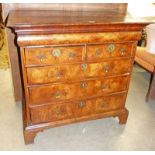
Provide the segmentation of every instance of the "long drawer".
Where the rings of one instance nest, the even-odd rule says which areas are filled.
[[[122,91],[126,91],[127,89],[128,84],[129,76],[123,76],[121,77],[101,78],[100,79],[92,80],[86,80],[79,82],[75,82],[61,83],[57,84],[45,85],[29,87],[29,90],[30,104],[34,105],[36,104],[37,105],[46,103],[54,101],[58,101],[72,99],[79,99],[79,98],[95,96],[108,94]]]
[[[40,67],[33,67],[27,68],[27,75],[28,83],[31,84],[48,83],[58,81],[78,80],[79,79],[95,77],[100,76],[105,76],[122,74],[129,73],[131,70],[132,60],[130,59],[121,59],[123,60],[103,61],[105,62],[95,63],[87,63],[67,65],[63,65]]]
[[[30,108],[31,116],[31,120],[33,124],[38,123],[50,122],[59,121],[67,119],[74,119],[86,116],[92,117],[90,116],[97,114],[101,114],[105,112],[110,110],[110,111],[122,108],[124,107],[125,100],[126,98],[126,94],[119,94],[117,95],[109,96],[96,98],[92,99],[76,101],[77,102],[61,103],[53,104],[41,106],[33,107],[35,108]]]

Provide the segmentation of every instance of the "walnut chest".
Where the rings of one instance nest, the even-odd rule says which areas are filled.
[[[128,111],[125,107],[125,103],[128,91],[137,42],[141,36],[141,30],[147,23],[135,22],[128,22],[124,16],[112,14],[107,16],[96,15],[89,12],[85,13],[75,12],[51,11],[30,11],[26,12],[22,11],[13,11],[10,16],[10,20],[8,26],[13,29],[17,37],[16,41],[19,47],[19,53],[21,65],[21,72],[23,79],[23,113],[24,131],[25,143],[32,143],[37,132],[41,131],[48,128],[76,122],[97,119],[105,117],[113,117],[118,116],[120,125],[126,123],[128,115]]]

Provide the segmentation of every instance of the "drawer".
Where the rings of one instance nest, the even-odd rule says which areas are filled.
[[[34,124],[39,123],[43,123],[52,121],[56,121],[68,119],[73,118],[72,108],[72,104],[71,103],[61,104],[63,103],[59,103],[57,104],[53,104],[49,105],[39,106],[34,108],[30,108],[31,118],[32,123]]]
[[[127,90],[129,76],[123,76],[121,77],[105,78],[93,80],[87,80],[79,82],[74,82],[56,84],[50,85],[38,86],[34,86],[29,88],[30,100],[30,104],[41,104],[50,102],[55,101],[67,100],[72,99],[79,99],[79,98],[95,96],[101,95],[118,92]]]
[[[90,115],[97,114],[108,111],[119,109],[124,107],[126,96],[126,94],[118,94],[120,95],[115,95],[103,97],[95,98],[96,99],[82,100],[75,103],[74,104],[74,113],[75,117],[89,116]]]
[[[67,65],[59,66],[61,65],[55,66],[35,67],[27,68],[27,75],[28,83],[32,84],[39,83],[46,83],[58,81],[78,80],[80,79],[87,78],[102,76],[115,75],[128,73],[131,71],[131,67],[132,63],[131,59],[122,59],[124,60],[106,61],[99,63],[89,63],[77,64]]]
[[[125,100],[126,98],[126,94],[119,94],[117,95],[108,96],[104,97],[101,97],[85,100],[76,101],[63,103],[59,103],[41,106],[30,108],[31,118],[32,123],[35,124],[40,123],[53,122],[70,119],[74,119],[79,118],[85,116],[90,116],[95,114],[99,114],[104,112],[109,111],[120,109],[124,107]]]
[[[83,54],[84,50],[84,46],[72,46],[68,47],[58,47],[40,48],[25,48],[25,61],[26,65],[49,65],[57,63],[62,63],[77,62],[82,61]]]
[[[87,60],[99,60],[107,58],[120,57],[130,57],[132,54],[132,46],[135,44],[131,43],[107,43],[109,44],[95,45],[88,45],[86,49],[87,49]]]

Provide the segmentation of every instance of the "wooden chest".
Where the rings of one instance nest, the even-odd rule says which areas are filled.
[[[33,142],[36,133],[47,128],[80,121],[96,119],[105,117],[118,116],[120,125],[126,123],[128,115],[128,111],[125,107],[125,103],[128,91],[137,42],[141,36],[141,30],[147,24],[137,23],[126,23],[123,17],[119,16],[115,19],[115,15],[111,16],[112,19],[98,17],[98,15],[94,16],[90,13],[82,15],[76,12],[55,12],[47,11],[42,14],[43,18],[39,18],[40,10],[39,13],[30,11],[28,13],[17,11],[11,13],[9,27],[12,27],[17,36],[17,43],[20,48],[19,50],[19,54],[21,62],[23,82],[24,97],[23,101],[24,131],[25,143],[29,143]],[[44,20],[47,16],[52,17],[48,21]]]

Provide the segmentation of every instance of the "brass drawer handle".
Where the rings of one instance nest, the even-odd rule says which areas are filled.
[[[57,110],[54,112],[57,118],[58,117],[61,115],[61,111],[59,110]]]
[[[125,48],[121,48],[120,51],[121,56],[127,55],[126,54],[126,49]]]
[[[80,85],[81,88],[83,89],[87,88],[87,83],[85,82],[81,82]]]
[[[61,92],[60,91],[56,91],[55,95],[54,95],[56,99],[57,97],[57,99],[61,97]]]
[[[82,108],[86,105],[86,102],[84,101],[80,101],[79,103],[79,107]]]
[[[112,66],[107,64],[108,65],[104,65],[103,68],[103,69],[106,73],[110,71],[111,69],[112,71]]]
[[[61,78],[61,73],[59,72],[58,71],[55,75],[56,78],[59,79]]]
[[[101,55],[101,51],[102,50],[98,49],[96,51],[96,56],[100,56]]]
[[[45,58],[45,54],[43,53],[39,53],[37,56],[37,58],[41,61],[39,62],[43,62],[43,61]]]
[[[102,101],[100,105],[101,107],[102,108],[107,108],[109,104],[108,103],[103,101],[103,103]]]
[[[83,71],[86,71],[87,67],[87,64],[82,64],[81,67]]]
[[[58,49],[53,49],[52,54],[53,56],[58,58],[59,57],[61,56],[61,51]]]
[[[74,53],[73,52],[69,52],[68,55],[69,60],[70,59],[74,58]]]
[[[102,84],[101,87],[102,90],[110,89],[108,88],[110,87],[109,84]]]
[[[113,53],[115,49],[115,45],[113,44],[109,44],[107,47],[107,50],[111,55],[112,51]]]

